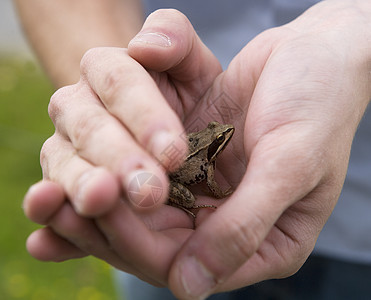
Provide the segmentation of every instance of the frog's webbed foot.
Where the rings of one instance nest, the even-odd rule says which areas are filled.
[[[195,214],[187,208],[184,207],[176,203],[169,201],[167,204],[171,206],[179,208],[186,212],[188,214],[194,219],[196,218],[196,214]],[[191,210],[193,208],[192,206]]]
[[[232,194],[233,192],[233,191],[232,187],[229,187],[229,188],[222,192],[222,194],[223,194],[221,198],[227,197],[228,196]]]
[[[194,209],[209,208],[217,209],[217,207],[213,205],[207,205],[209,204],[201,205],[195,205],[189,208],[187,208],[176,203],[170,201],[169,200],[168,205],[179,208],[186,212],[188,214],[194,219],[196,219],[196,214],[191,211],[190,209]]]
[[[194,209],[209,208],[217,209],[217,206],[205,204],[206,205],[195,205],[191,208]]]
[[[195,205],[189,209],[178,204],[170,201],[169,200],[168,205],[182,209],[185,212],[189,215],[191,216],[193,223],[193,228],[197,227],[196,226],[196,214],[191,211],[190,209],[194,209],[209,208],[217,209],[217,207],[213,205]]]

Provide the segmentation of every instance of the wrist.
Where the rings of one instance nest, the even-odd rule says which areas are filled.
[[[343,0],[325,0],[312,7],[296,19],[285,26],[301,35],[314,38],[321,47],[327,47],[336,56],[348,66],[347,72],[355,71],[356,80],[363,80],[364,82],[366,105],[370,102],[371,98],[371,1]]]

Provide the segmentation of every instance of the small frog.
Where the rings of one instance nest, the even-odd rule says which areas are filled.
[[[181,208],[195,218],[195,215],[188,209],[211,207],[216,208],[212,205],[195,205],[196,198],[187,187],[188,186],[197,184],[205,180],[212,194],[217,198],[223,198],[231,193],[229,190],[223,191],[215,180],[214,175],[216,158],[224,149],[232,137],[234,132],[234,127],[231,125],[224,125],[217,122],[210,122],[206,128],[198,132],[188,134],[189,153],[186,158],[184,164],[177,170],[169,174],[170,183],[169,194],[169,200],[168,204],[174,206]]]

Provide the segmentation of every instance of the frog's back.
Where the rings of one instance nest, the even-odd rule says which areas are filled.
[[[208,162],[205,155],[198,153],[202,155],[190,156],[185,162],[178,170],[174,172],[169,174],[170,180],[183,184],[188,185],[192,185],[197,184],[203,181],[207,178],[207,170]],[[206,149],[200,151],[206,151]]]

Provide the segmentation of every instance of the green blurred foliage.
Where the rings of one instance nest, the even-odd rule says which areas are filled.
[[[104,263],[93,258],[88,258],[58,263],[43,263],[32,258],[26,251],[25,244],[28,235],[38,227],[25,218],[22,209],[22,199],[29,186],[33,183],[41,179],[41,170],[39,164],[39,152],[43,142],[53,133],[53,126],[47,114],[47,105],[53,90],[50,84],[34,62],[2,55],[0,59],[0,299],[52,300],[56,299],[97,300],[103,300],[116,299],[112,282],[110,267]]]

